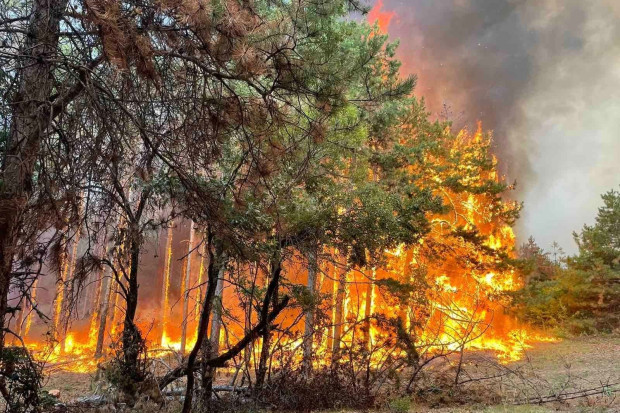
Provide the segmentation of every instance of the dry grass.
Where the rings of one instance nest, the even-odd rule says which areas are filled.
[[[607,377],[620,380],[620,336],[616,335],[603,336],[580,337],[565,340],[555,343],[541,343],[527,352],[531,365],[550,381],[559,382],[565,377],[567,369],[575,376],[592,383],[597,384]]]
[[[491,380],[475,381],[470,389],[472,393],[470,400],[480,399],[480,393],[488,393],[490,401],[493,394],[498,395],[503,399],[503,403],[490,406],[469,404],[457,407],[431,408],[427,406],[419,406],[411,409],[416,412],[453,413],[483,412],[488,413],[513,412],[521,413],[558,412],[584,413],[613,412],[620,412],[620,392],[586,397],[582,397],[560,403],[556,402],[533,405],[515,406],[514,401],[523,398],[524,394],[543,396],[594,388],[613,383],[620,383],[620,336],[580,337],[564,340],[554,343],[541,343],[528,350],[524,360],[505,367],[518,373]],[[471,354],[469,360],[479,368],[472,373],[473,378],[489,376],[499,371],[491,365],[484,365],[480,361],[485,360],[485,354]],[[620,391],[620,385],[612,388]]]
[[[525,378],[540,387],[540,391],[545,394],[568,384],[581,388],[596,387],[602,384],[620,382],[620,336],[575,337],[554,343],[541,343],[527,351],[527,358],[520,362],[509,365],[510,370],[520,368],[536,376]],[[620,412],[620,393],[604,396],[581,398],[562,403],[549,403],[542,405],[515,406],[511,404],[510,386],[523,385],[517,380],[508,381],[504,378],[502,384],[495,380],[476,384],[476,392],[486,389],[495,392],[498,388],[505,392],[506,403],[490,406],[472,404],[455,407],[431,408],[427,406],[411,404],[410,412],[456,413],[480,412],[489,413],[505,413],[512,412],[519,413],[566,412],[577,413]],[[45,390],[57,389],[61,391],[61,400],[66,402],[84,395],[91,394],[95,389],[93,374],[87,374],[63,372],[55,372],[45,381]],[[168,406],[167,411],[174,411],[174,406]]]

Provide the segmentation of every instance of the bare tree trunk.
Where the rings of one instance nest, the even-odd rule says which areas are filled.
[[[205,359],[210,359],[216,357],[219,353],[219,342],[221,326],[222,306],[222,302],[223,284],[226,266],[225,260],[219,268],[214,299],[212,306],[212,320],[210,336],[208,344],[204,349],[204,353]],[[202,380],[203,394],[203,404],[209,407],[214,379],[215,381],[217,367],[204,366]]]
[[[183,297],[182,320],[181,343],[181,354],[185,354],[187,332],[189,301],[190,284],[191,266],[191,255],[193,247],[194,235],[194,225],[193,221],[190,221],[190,232],[188,248],[188,253],[186,259],[186,267],[185,276],[183,284]]]
[[[271,339],[271,327],[268,323],[264,329],[262,335],[262,341],[261,352],[259,360],[259,364],[256,376],[255,388],[259,390],[263,387],[265,382],[270,351]],[[282,271],[280,257],[278,256],[273,259],[271,263],[271,269],[270,280],[277,280],[275,281],[275,289],[271,298],[271,302],[267,301],[264,305],[268,308],[262,310],[268,312],[270,305],[274,308],[276,308],[278,304],[279,275]]]
[[[103,275],[105,271],[104,269],[99,269],[99,270],[88,275],[87,289],[82,300],[82,314],[88,314],[89,309],[92,318],[98,316],[98,310],[100,306],[100,302],[102,297],[102,289]],[[96,250],[98,255],[103,255],[106,251],[106,240],[104,239],[101,245],[98,246]]]
[[[195,302],[194,317],[197,322],[200,317],[203,293],[204,289],[202,284],[204,283],[205,263],[207,256],[207,242],[203,239],[203,244],[200,255],[200,265],[197,283],[198,288],[196,290],[195,297]]]
[[[337,359],[340,348],[341,340],[344,309],[344,300],[346,289],[346,276],[347,274],[345,269],[340,269],[340,272],[338,280],[336,297],[335,308],[334,326],[333,345],[333,357]]]
[[[210,246],[211,238],[207,248],[209,256],[207,287],[202,306],[201,316],[199,322],[196,342],[188,357],[187,366],[187,381],[185,398],[183,406],[183,413],[188,413],[192,410],[193,390],[195,380],[193,372],[195,363],[199,352],[207,350],[203,346],[207,334],[217,282],[217,277],[220,269],[220,265],[223,265],[221,251],[213,252]],[[203,388],[203,401],[205,404],[204,408],[209,411],[211,394],[205,395],[207,390]],[[208,347],[208,339],[206,345]]]
[[[64,302],[66,293],[66,287],[67,283],[70,278],[69,272],[70,273],[72,266],[72,255],[67,254],[64,250],[61,252],[60,267],[60,271],[56,283],[56,290],[53,302],[53,311],[51,333],[53,341],[61,344],[61,349],[64,349],[64,343],[61,325],[62,325],[62,315],[64,314],[65,310]]]
[[[210,333],[211,349],[211,356],[216,356],[219,352],[220,333],[222,322],[222,298],[224,281],[225,271],[225,265],[223,265],[219,271],[215,295],[215,299],[213,311],[211,331]]]
[[[19,341],[20,343],[19,337],[23,338],[22,334],[22,327],[24,319],[24,317],[25,303],[21,302],[19,305],[18,313],[15,324],[14,331],[15,335],[16,335],[13,340],[13,345],[18,345]]]
[[[335,273],[335,267],[333,263],[329,262],[327,266],[326,272],[328,273],[329,287],[331,292],[330,297],[330,303],[331,307],[330,316],[330,322],[326,331],[326,348],[331,352],[333,348],[333,334],[335,314],[335,303],[337,284]]]
[[[109,309],[109,304],[113,290],[113,284],[110,273],[108,276],[104,275],[101,287],[101,292],[102,296],[100,302],[99,312],[98,314],[99,318],[98,331],[95,354],[95,358],[101,357],[105,338],[105,333]]]
[[[230,360],[238,355],[254,341],[261,336],[267,326],[275,320],[278,316],[288,305],[290,298],[286,296],[279,300],[277,306],[270,311],[270,303],[274,301],[273,298],[277,291],[281,274],[281,266],[278,266],[267,288],[260,310],[259,320],[256,325],[246,332],[245,336],[225,352],[211,359],[203,359],[201,362],[203,367],[222,367]],[[192,386],[194,382],[193,373],[196,369],[196,360],[191,358],[192,354],[191,352],[187,364],[184,364],[174,369],[158,380],[159,388],[162,389],[177,379],[183,377],[187,377],[189,386],[186,390],[186,397],[188,389],[191,395]],[[201,318],[201,323],[199,327],[205,334],[199,335],[200,345],[204,343],[208,322]],[[187,403],[187,397],[183,407],[191,410],[191,400]],[[199,349],[195,344],[193,352],[196,349],[196,355]]]
[[[366,294],[365,307],[365,321],[364,319],[365,327],[365,340],[366,348],[370,350],[372,345],[371,341],[372,337],[371,331],[372,327],[371,321],[372,311],[374,296],[374,286],[376,275],[376,270],[373,266],[372,271],[372,279],[368,282]]]
[[[244,318],[244,333],[246,334],[252,329],[252,315],[253,311],[252,298],[254,295],[256,287],[256,283],[259,270],[257,263],[250,263],[250,272],[252,275],[252,286],[250,294],[249,294],[245,305]],[[254,354],[254,344],[252,341],[243,351],[243,355],[244,371],[242,379],[242,386],[246,379],[248,384],[251,388],[252,377],[251,379],[251,362]]]
[[[64,269],[64,273],[60,285],[59,294],[58,298],[60,303],[54,308],[58,311],[55,315],[54,322],[54,339],[60,342],[62,351],[64,351],[66,334],[67,322],[69,315],[72,310],[70,305],[65,303],[68,299],[70,300],[74,292],[71,287],[67,293],[66,289],[68,283],[73,281],[73,273],[75,269],[80,238],[79,228],[72,243],[71,255],[67,258],[67,262]],[[62,320],[62,314],[65,314],[65,320]]]
[[[31,288],[30,299],[26,307],[26,311],[27,317],[25,323],[23,334],[23,338],[27,336],[29,332],[34,318],[36,314],[34,307],[36,306],[37,288],[39,280],[38,277],[33,283]]]
[[[308,269],[307,284],[308,292],[312,300],[308,308],[305,313],[305,322],[303,348],[303,369],[305,374],[309,374],[312,369],[313,347],[314,323],[314,304],[317,267],[317,254],[315,250],[308,253]]]
[[[167,338],[167,327],[169,315],[169,294],[170,280],[172,255],[173,227],[172,223],[168,226],[165,256],[164,269],[162,285],[162,305],[161,309],[162,315],[162,321],[161,344],[164,345]]]
[[[22,216],[33,189],[32,177],[41,142],[49,127],[49,101],[53,86],[52,61],[58,46],[59,36],[59,24],[67,4],[67,0],[34,0],[26,40],[23,50],[19,73],[20,82],[18,92],[11,102],[13,109],[10,132],[2,165],[2,173],[0,189],[0,325],[4,327],[13,262]],[[0,335],[0,352],[4,345],[4,329]]]
[[[139,383],[145,378],[139,368],[139,358],[142,352],[144,343],[139,330],[134,321],[138,304],[138,274],[141,244],[140,234],[136,223],[130,224],[130,267],[125,296],[126,305],[122,337],[123,367],[130,383]],[[129,388],[124,389],[128,394],[133,395],[134,388]]]

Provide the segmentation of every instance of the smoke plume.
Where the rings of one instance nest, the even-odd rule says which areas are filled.
[[[369,20],[379,20],[393,38],[401,41],[399,56],[403,62],[404,73],[418,75],[417,95],[425,97],[428,108],[437,116],[447,116],[455,121],[455,127],[474,126],[476,121],[481,120],[484,128],[494,130],[495,150],[500,159],[502,171],[509,181],[518,181],[515,197],[526,204],[517,230],[521,240],[532,234],[542,247],[548,247],[555,239],[568,251],[575,251],[571,232],[592,221],[602,193],[620,185],[620,24],[620,3],[616,0],[386,0],[375,5]]]

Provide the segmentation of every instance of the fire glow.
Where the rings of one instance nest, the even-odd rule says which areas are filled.
[[[474,187],[489,182],[502,183],[497,171],[497,160],[487,154],[491,139],[479,129],[473,135],[461,130],[450,143],[449,152],[466,153],[470,157],[488,157],[492,167],[486,169],[467,158],[460,164],[452,164],[449,159],[429,159],[442,167],[417,172],[420,187],[429,188],[448,207],[447,212],[428,217],[431,227],[417,245],[385,251],[381,265],[369,268],[351,268],[335,250],[320,251],[316,274],[310,274],[307,258],[295,253],[284,263],[285,293],[295,296],[303,288],[320,300],[312,315],[315,320],[311,337],[313,364],[328,364],[340,350],[362,342],[379,360],[390,333],[384,325],[386,319],[398,319],[403,330],[413,339],[419,357],[440,353],[462,352],[467,349],[493,351],[503,363],[518,360],[533,342],[553,340],[519,323],[503,312],[509,301],[507,293],[520,289],[522,282],[514,268],[498,266],[493,254],[483,254],[466,241],[467,231],[476,229],[486,239],[484,249],[513,258],[515,239],[511,226],[501,219],[502,212],[519,209],[516,203],[501,201],[470,191],[451,191],[444,183],[449,179],[451,168],[459,170],[464,177],[462,184]],[[111,355],[122,331],[123,306],[122,289],[109,268],[90,274],[77,302],[78,313],[70,322],[63,318],[72,275],[80,249],[80,239],[77,235],[67,249],[56,283],[34,284],[31,298],[37,301],[47,318],[40,317],[27,304],[16,323],[16,331],[21,332],[25,343],[37,359],[66,370],[84,372],[95,370],[100,362]],[[141,267],[141,289],[137,320],[152,357],[176,352],[185,354],[194,346],[205,280],[206,255],[202,234],[191,222],[178,221],[159,231],[148,243],[156,258]],[[255,286],[262,288],[269,283],[267,271],[257,265],[232,265],[219,276],[216,308],[208,336],[224,350],[235,344],[257,320],[252,301],[245,296],[235,274],[241,274]],[[302,322],[310,313],[301,302],[283,312],[276,322],[280,331],[287,331],[275,343],[279,351],[300,354],[294,358],[299,362],[307,333]],[[383,10],[383,2],[379,0],[367,16],[380,33],[385,33],[396,13]],[[260,340],[242,355],[247,363],[254,363],[261,346]],[[395,291],[402,285],[414,285],[414,290]],[[451,236],[457,229],[465,234],[461,237]]]
[[[522,283],[514,269],[485,271],[496,263],[489,261],[491,256],[472,249],[463,238],[448,236],[456,227],[465,231],[475,228],[485,237],[485,248],[511,256],[514,252],[515,238],[511,227],[498,218],[497,202],[487,196],[447,190],[442,184],[451,171],[449,167],[422,175],[420,185],[436,184],[434,192],[450,207],[446,213],[428,217],[431,224],[430,232],[413,247],[401,246],[384,254],[383,266],[370,268],[353,268],[345,264],[337,251],[327,250],[320,253],[317,275],[310,278],[306,258],[296,253],[284,263],[285,282],[281,289],[292,295],[302,286],[320,299],[313,316],[318,319],[311,337],[315,364],[326,364],[340,351],[361,341],[370,349],[383,346],[390,335],[380,320],[397,317],[410,336],[415,338],[416,348],[420,356],[471,349],[493,351],[503,363],[518,360],[531,343],[550,339],[519,323],[503,312],[509,301],[505,293],[518,289]],[[25,342],[37,358],[59,368],[77,372],[92,371],[113,352],[112,343],[118,342],[122,329],[122,290],[108,269],[91,274],[77,302],[78,318],[67,325],[61,321],[67,283],[80,250],[77,236],[65,258],[53,298],[47,305],[51,313],[47,323],[33,312],[25,308],[26,319],[18,320],[18,330],[23,326]],[[155,261],[160,278],[143,279],[141,284],[160,293],[141,298],[137,321],[146,339],[150,354],[156,356],[176,352],[188,353],[195,341],[203,285],[206,259],[200,232],[191,222],[180,221],[159,231],[157,239],[151,240],[154,250],[163,252]],[[230,266],[219,278],[218,295],[219,317],[208,334],[224,350],[235,344],[257,320],[253,307],[241,291],[235,274],[241,274],[261,288],[268,283],[268,274],[256,265]],[[278,348],[291,354],[301,353],[305,332],[301,320],[309,315],[299,305],[285,310],[276,321],[280,331],[288,331],[277,340]],[[452,142],[450,151],[477,154],[486,153],[491,140],[479,130],[473,136],[462,130]],[[469,168],[467,175],[471,185],[501,181],[496,171],[497,161],[491,157],[492,167],[486,170],[474,166],[475,162],[450,166],[454,168]],[[395,283],[418,286],[413,290],[397,293],[392,290]],[[500,201],[501,210],[517,209],[516,203]],[[438,246],[443,248],[442,258],[438,260],[431,257]],[[32,296],[41,298],[42,286],[37,285]],[[464,257],[469,255],[475,266],[462,263]],[[260,341],[248,351],[255,353],[260,347]],[[146,285],[158,279],[156,287]],[[374,356],[382,357],[380,348]],[[294,359],[301,362],[301,354]]]

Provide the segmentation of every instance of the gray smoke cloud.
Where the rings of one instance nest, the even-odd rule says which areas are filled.
[[[383,10],[397,12],[389,27],[389,34],[401,42],[399,57],[404,63],[404,72],[418,75],[417,94],[425,97],[428,108],[438,116],[446,111],[457,127],[466,126],[474,129],[477,120],[483,121],[483,127],[494,131],[496,153],[500,159],[502,171],[509,181],[518,180],[515,198],[526,203],[516,231],[522,240],[533,234],[541,246],[547,247],[556,239],[569,253],[576,250],[570,233],[593,220],[600,202],[600,194],[620,185],[620,23],[620,0],[385,0]]]

